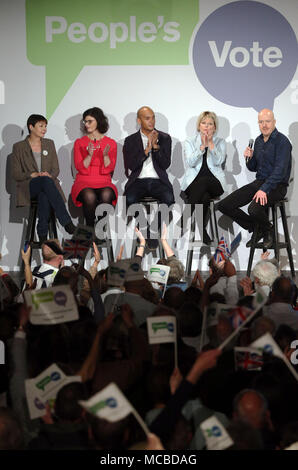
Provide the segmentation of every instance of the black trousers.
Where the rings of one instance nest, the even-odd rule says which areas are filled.
[[[126,200],[126,204],[128,208],[131,205],[139,202],[143,197],[150,196],[159,200],[160,202],[170,206],[175,203],[174,198],[173,189],[165,184],[158,178],[137,178],[134,182],[125,192]]]
[[[267,194],[267,204],[263,206],[259,203],[256,203],[253,197],[260,188],[264,182],[263,180],[256,180],[235,191],[224,199],[219,202],[217,206],[220,212],[230,217],[242,227],[250,232],[252,232],[256,223],[261,225],[264,231],[269,230],[271,227],[268,217],[267,209],[269,205],[282,199],[285,197],[287,190],[287,184],[280,184],[274,189]],[[248,209],[248,214],[239,208],[246,205],[249,204]]]
[[[220,196],[224,192],[221,184],[219,180],[215,176],[210,173],[210,175],[202,176],[198,175],[185,191],[185,193],[187,196],[187,203],[192,204],[204,203],[208,204],[212,198]]]

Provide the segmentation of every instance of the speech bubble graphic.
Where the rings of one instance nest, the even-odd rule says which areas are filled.
[[[48,302],[52,302],[54,299],[54,294],[52,291],[48,291],[44,292],[42,291],[40,292],[32,293],[32,302],[36,310],[38,309],[40,304]]]
[[[155,322],[157,323],[152,323],[152,329],[155,334],[158,330],[165,329],[169,331],[169,332],[173,332],[174,330],[174,324],[170,322],[171,323],[165,322]]]
[[[61,291],[57,291],[54,297],[55,302],[59,305],[65,306],[67,301],[67,297],[65,293]]]
[[[45,388],[51,381],[56,381],[60,379],[61,377],[60,373],[58,372],[54,372],[50,375],[46,376],[40,381],[36,384],[36,388],[41,389],[43,392]]]
[[[26,0],[27,50],[28,60],[35,65],[45,65],[46,77],[47,117],[50,117],[82,69],[86,65],[181,65],[189,63],[188,52],[190,38],[198,19],[198,0],[165,0],[161,2],[157,0],[112,0],[89,0],[88,3],[77,0],[70,2],[55,0],[46,3],[39,0]]]
[[[265,107],[273,109],[274,100],[288,85],[296,71],[298,51],[296,35],[288,22],[281,13],[269,6],[255,1],[237,1],[220,7],[207,17],[198,30],[195,37],[193,47],[193,65],[197,76],[201,83],[208,92],[217,99],[227,104],[239,107],[252,107],[258,111]]]

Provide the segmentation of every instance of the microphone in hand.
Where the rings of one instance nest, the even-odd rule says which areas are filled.
[[[253,148],[254,140],[255,139],[249,139],[248,147],[251,149]],[[251,157],[252,156],[246,156],[245,158],[246,164],[247,164]]]

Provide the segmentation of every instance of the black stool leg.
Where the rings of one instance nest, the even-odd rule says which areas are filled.
[[[274,243],[273,241],[275,257],[279,263],[279,242],[278,225],[277,210],[277,206],[278,205],[274,204],[271,209],[272,209],[272,217],[274,233]]]
[[[258,226],[256,226],[254,230],[252,238],[252,242],[250,250],[249,259],[247,270],[247,277],[250,277],[252,265],[253,260],[254,256],[255,248],[257,242]]]
[[[284,202],[281,202],[280,209],[285,239],[288,256],[291,272],[292,278],[295,278],[295,271],[292,253],[291,244],[288,228],[285,210],[285,206]]]
[[[50,238],[54,238],[57,239],[58,237],[57,232],[56,221],[55,212],[51,209],[49,225],[49,234]]]
[[[114,256],[112,242],[111,237],[109,219],[106,225],[106,238],[107,254],[109,263],[114,262]]]
[[[219,243],[218,226],[217,224],[216,213],[215,205],[213,200],[211,200],[210,203],[210,209],[211,215],[210,213],[210,218],[212,222],[212,236],[214,242],[215,240],[215,246],[217,247]],[[214,226],[214,232],[213,229],[213,224]],[[212,220],[213,218],[213,222]]]
[[[191,211],[191,221],[190,228],[189,243],[187,255],[186,268],[186,270],[188,277],[191,273],[192,262],[193,256],[193,248],[192,244],[195,237],[195,230],[196,226],[195,219],[195,208],[192,204]]]

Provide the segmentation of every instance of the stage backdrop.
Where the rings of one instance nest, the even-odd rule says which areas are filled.
[[[0,247],[4,269],[17,270],[20,264],[19,250],[23,240],[23,221],[29,211],[15,208],[15,185],[11,176],[11,153],[13,144],[26,136],[25,122],[29,114],[38,113],[46,115],[49,121],[47,136],[55,141],[60,165],[60,177],[65,194],[69,195],[74,176],[72,151],[75,139],[80,137],[80,123],[82,112],[89,107],[100,106],[107,114],[110,124],[108,135],[118,142],[118,158],[114,179],[121,195],[125,182],[122,153],[124,137],[136,131],[136,110],[143,105],[149,105],[156,113],[156,128],[171,134],[173,143],[172,164],[169,172],[176,198],[180,202],[180,183],[184,173],[183,144],[187,136],[194,135],[198,113],[204,110],[214,110],[219,117],[218,134],[227,141],[227,155],[225,167],[230,192],[254,179],[254,175],[246,169],[242,152],[250,139],[258,136],[257,112],[264,107],[272,108],[276,116],[278,129],[290,138],[293,146],[293,165],[292,178],[288,192],[290,216],[288,220],[295,263],[297,263],[298,220],[297,171],[295,163],[298,149],[298,93],[297,58],[298,0],[242,1],[208,0],[90,0],[86,2],[79,0],[0,0],[0,35],[1,67],[0,72],[1,182]],[[236,269],[246,270],[249,249],[245,247],[247,235],[243,230],[242,242],[235,257]],[[218,213],[220,234],[225,234],[230,241],[241,229]],[[194,256],[193,269],[199,264],[204,271],[209,250],[204,248]],[[187,244],[183,239],[178,241],[179,256],[185,261]],[[73,220],[76,224],[81,213],[68,201]],[[288,269],[285,253],[282,258],[282,268]],[[120,246],[113,231],[115,250]],[[66,234],[61,228],[60,239]]]

